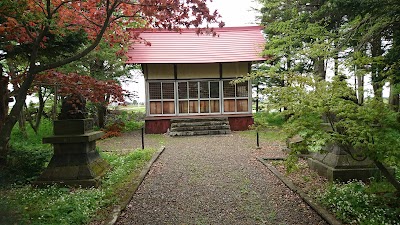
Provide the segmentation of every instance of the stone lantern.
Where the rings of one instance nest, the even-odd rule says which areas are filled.
[[[101,178],[110,166],[105,160],[101,158],[96,148],[96,140],[100,139],[103,135],[103,131],[93,131],[93,119],[85,119],[85,101],[82,96],[74,94],[65,98],[62,104],[61,112],[57,120],[53,123],[54,132],[53,136],[43,138],[43,143],[48,143],[53,145],[54,149],[54,153],[50,162],[45,170],[41,175],[33,184],[41,186],[49,184],[58,184],[70,186],[92,187],[96,187],[100,185]]]

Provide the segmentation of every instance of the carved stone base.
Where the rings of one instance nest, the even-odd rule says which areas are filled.
[[[325,177],[330,181],[343,181],[343,182],[355,179],[365,181],[372,177],[378,178],[382,177],[380,171],[376,168],[364,168],[360,167],[358,168],[353,166],[352,168],[340,168],[342,169],[332,167],[312,158],[308,158],[308,164],[311,169],[315,171],[320,175]]]
[[[316,171],[320,175],[325,177],[332,181],[338,180],[339,181],[348,181],[354,179],[367,181],[370,177],[381,178],[381,173],[371,160],[367,159],[360,161],[354,159],[347,153],[343,151],[340,147],[336,145],[329,146],[328,153],[315,153],[312,158],[308,158],[308,164],[311,169]]]
[[[103,132],[99,131],[92,131],[91,126],[87,127],[88,121],[86,120],[74,121],[67,126],[81,126],[73,128],[70,127],[66,129],[68,134],[66,135],[57,135],[43,139],[43,143],[49,143],[53,144],[54,150],[54,154],[49,164],[45,170],[37,180],[32,184],[41,186],[51,184],[59,184],[71,186],[91,187],[95,187],[99,186],[101,178],[110,167],[108,163],[103,159],[100,156],[96,149],[96,140],[102,137]],[[61,127],[55,127],[55,133],[60,134],[62,129]],[[71,130],[81,130],[80,134],[71,134]],[[65,126],[65,123],[55,123],[55,126],[60,125]]]

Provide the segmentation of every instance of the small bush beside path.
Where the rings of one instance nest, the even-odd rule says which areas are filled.
[[[327,179],[320,176],[315,172],[309,169],[306,160],[300,159],[288,164],[288,161],[275,161],[270,163],[282,174],[286,177],[310,197],[323,206],[345,224],[358,224],[379,225],[381,224],[396,225],[400,223],[400,202],[398,196],[396,196],[395,189],[391,184],[384,180],[375,180],[373,179],[368,182],[364,182],[355,180],[341,183],[337,182],[328,182]]]

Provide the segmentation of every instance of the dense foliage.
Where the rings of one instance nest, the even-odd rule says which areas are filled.
[[[374,0],[365,0],[351,1],[345,0],[301,1],[259,0],[263,4],[261,21],[264,25],[268,43],[264,52],[271,57],[254,76],[265,77],[270,81],[279,81],[271,87],[266,88],[264,92],[271,107],[282,111],[287,121],[286,128],[290,136],[301,135],[308,150],[318,151],[328,144],[337,144],[356,159],[370,158],[396,188],[400,192],[400,183],[386,169],[383,164],[398,166],[400,162],[400,138],[398,76],[399,67],[398,46],[400,19],[400,9],[395,0],[378,1]],[[382,92],[385,82],[390,88],[390,95],[388,101],[383,101]],[[373,88],[371,93],[365,91],[367,83]]]

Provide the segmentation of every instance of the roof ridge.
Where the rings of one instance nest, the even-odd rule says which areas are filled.
[[[225,27],[219,28],[219,27],[199,28],[182,28],[181,31],[176,30],[172,30],[153,28],[128,28],[128,31],[133,32],[138,31],[136,32],[143,33],[154,33],[152,32],[159,33],[184,33],[195,32],[199,29],[212,29],[213,31],[220,32],[240,31],[253,30],[262,30],[263,28],[262,26],[256,25],[248,25],[250,26],[245,26]]]

